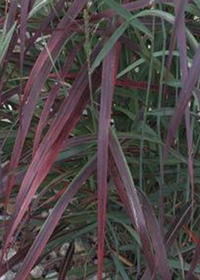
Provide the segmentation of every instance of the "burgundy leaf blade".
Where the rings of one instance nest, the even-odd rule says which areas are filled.
[[[175,25],[177,20],[177,37],[178,45],[180,52],[180,64],[182,75],[182,82],[183,84],[187,76],[188,72],[187,51],[186,36],[185,29],[186,31],[185,20],[185,16],[184,9],[188,1],[188,0],[183,1],[185,2],[181,1],[175,2],[176,19],[175,21]],[[185,111],[185,117],[186,131],[187,141],[188,155],[189,171],[191,187],[192,199],[192,204],[194,201],[194,181],[193,160],[193,155],[192,157],[193,149],[193,133],[191,124],[189,108],[187,107]],[[193,208],[192,211],[193,213]]]
[[[149,242],[149,238],[146,224],[143,211],[132,178],[124,155],[120,145],[115,135],[114,136],[114,132],[110,132],[109,139],[109,147],[111,151],[113,157],[122,181],[127,193],[131,210],[133,213],[136,226],[139,235],[141,240],[142,246],[147,263],[151,273],[151,275],[153,275],[155,270],[155,261],[153,256],[151,250]]]
[[[40,139],[41,134],[44,127],[49,114],[50,110],[57,95],[61,87],[60,79],[63,79],[67,74],[70,70],[75,57],[82,47],[84,43],[80,43],[80,44],[76,46],[68,56],[68,57],[64,66],[63,67],[62,74],[61,72],[60,77],[57,77],[57,81],[55,85],[52,88],[47,99],[38,124],[34,141],[33,150],[33,155],[35,154],[37,149],[39,145]]]
[[[68,32],[72,23],[84,6],[87,0],[76,0],[70,7],[65,17],[61,21],[58,25],[58,28],[64,28],[64,32],[54,32],[51,37],[47,45],[48,51],[45,49],[41,52],[32,70],[28,81],[25,88],[23,102],[27,101],[25,105],[22,112],[22,119],[21,124],[19,128],[17,136],[13,150],[12,157],[10,163],[10,171],[13,173],[18,164],[25,139],[30,125],[31,120],[36,104],[40,91],[45,82],[52,67],[51,59],[49,58],[49,51],[54,61],[60,52],[63,45],[68,35]],[[8,184],[6,197],[6,201],[8,201],[14,181],[14,174],[12,174],[8,180]],[[42,73],[39,76],[38,73]],[[27,99],[28,95],[29,96],[28,100]]]
[[[57,130],[54,124],[43,140],[33,159],[32,163],[27,171],[18,194],[16,203],[14,213],[12,217],[4,245],[3,250],[3,255],[8,247],[11,239],[17,227],[21,221],[25,213],[28,209],[30,203],[41,182],[43,181],[50,169],[53,163],[56,159],[57,155],[63,144],[64,140],[66,140],[77,122],[82,112],[86,105],[89,101],[89,97],[88,88],[84,88],[83,85],[79,91],[79,97],[74,94],[70,94],[71,98],[67,99],[67,103],[64,103],[61,111],[64,110],[60,117],[58,114],[57,118],[61,117],[62,120],[59,123],[59,130],[57,124]],[[97,71],[93,81],[94,90],[98,87],[100,82],[100,78],[99,71]],[[79,86],[79,82],[82,82],[82,78],[84,78],[85,72],[81,70],[80,74],[80,78],[81,79],[77,78],[77,82],[71,90],[76,92],[76,85]],[[66,105],[66,104],[72,104],[71,107]],[[85,82],[87,86],[87,79]],[[67,110],[67,115],[66,113],[65,110]],[[70,110],[67,109],[70,107]],[[54,133],[57,132],[58,134]]]
[[[158,269],[159,269],[161,276],[162,274],[162,279],[171,279],[171,277],[168,263],[167,258],[164,242],[161,231],[160,227],[156,218],[153,210],[146,196],[140,191],[138,191],[138,193],[144,212],[145,220],[154,246],[155,254],[155,264]],[[120,198],[121,198],[129,216],[133,223],[134,226],[135,224],[135,220],[133,211],[132,211],[128,196],[120,179],[119,174],[116,169],[113,165],[110,165],[111,173],[119,194]],[[147,275],[146,279],[149,279],[150,273],[149,275],[149,270],[147,270]],[[155,277],[156,273],[155,269],[153,277]]]
[[[164,149],[164,158],[166,158],[168,153],[169,147],[170,147],[172,143],[176,133],[179,127],[181,120],[192,95],[192,91],[193,91],[198,78],[200,73],[200,44],[194,56],[194,57],[192,66],[188,72],[188,74],[184,81],[183,86],[180,93],[180,96],[175,107],[175,110],[170,122],[167,136]]]
[[[102,82],[101,103],[99,123],[98,142],[98,279],[101,280],[102,278],[103,267],[104,251],[105,228],[106,220],[106,210],[107,188],[107,179],[108,157],[108,145],[109,129],[111,114],[111,109],[114,90],[116,76],[117,72],[119,52],[120,48],[120,44],[116,43],[112,49],[106,56],[103,61],[102,78]]]
[[[82,185],[95,170],[96,168],[96,159],[94,158],[85,166],[75,178],[62,196],[57,203],[45,222],[41,230],[37,236],[28,253],[26,256],[24,261],[18,273],[15,278],[15,280],[25,280],[38,258],[42,252],[49,239],[60,219],[63,213],[73,197],[74,197],[79,189]]]

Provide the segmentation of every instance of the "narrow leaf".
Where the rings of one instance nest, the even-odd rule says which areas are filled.
[[[63,262],[60,268],[58,280],[65,280],[67,275],[67,273],[70,268],[73,258],[73,256],[75,251],[75,247],[74,242],[71,242],[68,249],[67,250],[65,256],[63,260]]]
[[[107,54],[113,47],[114,45],[120,37],[125,31],[127,29],[128,25],[127,23],[124,23],[118,27],[111,36],[108,40],[104,45],[102,49],[96,58],[91,67],[90,72],[92,73],[96,67],[98,67],[104,58]]]
[[[10,170],[12,174],[8,180],[7,193],[6,201],[8,202],[10,195],[14,182],[14,175],[13,173],[18,164],[22,150],[25,139],[29,128],[32,116],[36,105],[37,99],[44,84],[52,67],[52,64],[48,53],[45,48],[40,54],[32,70],[29,78],[25,88],[24,97],[23,102],[27,101],[23,109],[22,114],[22,121],[18,131],[17,137],[15,143],[13,150],[12,157],[10,163]],[[88,0],[84,0],[80,1],[75,1],[70,7],[67,12],[65,17],[61,21],[58,26],[62,31],[63,27],[65,32],[54,32],[51,37],[48,43],[47,47],[50,52],[53,59],[55,60],[59,54],[68,35],[69,29],[73,21],[82,9],[87,1]],[[27,99],[28,95],[29,97],[28,102]],[[37,74],[40,73],[40,75]]]
[[[108,0],[110,1],[103,0],[104,3],[109,6],[114,10],[115,10],[117,14],[118,14],[123,18],[129,23],[134,27],[132,28],[136,28],[138,29],[150,37],[152,37],[152,35],[148,28],[141,22],[137,19],[125,8],[121,5],[115,1],[113,0]]]
[[[98,280],[102,279],[104,251],[105,228],[106,214],[107,183],[108,156],[108,144],[109,130],[111,114],[111,109],[114,90],[116,76],[117,72],[120,47],[120,43],[117,43],[112,50],[108,53],[104,59],[103,63],[102,76],[102,83],[101,102],[99,122],[98,143]]]
[[[25,280],[38,258],[44,249],[49,239],[60,219],[63,213],[68,205],[76,194],[79,189],[82,185],[95,170],[96,168],[96,159],[92,158],[85,167],[81,170],[70,184],[65,192],[56,204],[51,213],[48,217],[30,249],[19,271],[14,280]]]
[[[4,56],[7,50],[11,40],[16,26],[16,21],[9,30],[10,31],[7,31],[4,29],[2,34],[0,38],[0,63],[1,65]]]
[[[84,43],[80,43],[80,44],[76,46],[68,56],[68,57],[65,64],[64,63],[63,69],[61,72],[60,77],[57,77],[57,81],[53,87],[52,88],[45,103],[37,128],[35,137],[34,141],[33,150],[33,155],[35,154],[37,149],[39,145],[40,139],[41,134],[44,127],[49,114],[50,110],[57,95],[58,94],[61,87],[60,79],[63,79],[67,74],[71,68],[73,62],[75,57],[82,47]]]
[[[120,176],[127,193],[131,209],[133,213],[134,218],[137,230],[141,240],[142,246],[147,263],[152,275],[154,274],[155,269],[155,265],[154,258],[151,252],[149,241],[149,238],[147,228],[144,216],[137,192],[135,188],[129,168],[122,150],[118,140],[116,136],[112,130],[110,130],[110,138],[109,147],[110,149],[116,165],[118,169]]]
[[[155,252],[155,262],[156,268],[158,268],[163,279],[171,279],[168,262],[167,260],[167,256],[165,248],[164,241],[162,236],[160,227],[154,213],[152,208],[147,198],[144,194],[143,192],[137,190],[139,199],[142,206],[143,211],[148,230],[150,234],[152,239]],[[123,186],[118,174],[115,169],[115,168],[112,163],[111,173],[119,194],[127,211],[127,212],[131,219],[133,223],[133,225],[135,225],[135,221],[134,214],[131,207],[130,200],[127,194],[124,190],[124,186]],[[147,274],[149,278],[149,271],[147,268]],[[156,270],[155,269],[154,274],[155,275],[156,274]]]
[[[171,145],[178,129],[182,118],[186,108],[187,107],[189,102],[192,95],[192,92],[199,77],[200,71],[200,44],[195,54],[193,61],[192,66],[189,71],[187,76],[184,81],[183,86],[180,93],[179,98],[175,107],[174,115],[172,117],[169,126],[168,132],[164,149],[164,158],[166,158],[168,153],[169,148]]]

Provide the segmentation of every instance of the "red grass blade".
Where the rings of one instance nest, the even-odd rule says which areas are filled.
[[[177,131],[184,113],[192,95],[192,92],[198,79],[200,72],[200,44],[194,56],[192,67],[191,67],[185,80],[184,81],[182,90],[181,90],[179,99],[177,102],[174,113],[171,119],[169,126],[167,137],[165,144],[164,151],[164,158],[166,159],[168,152],[169,148],[171,145],[173,141],[173,139]]]
[[[116,43],[112,49],[106,56],[103,61],[102,78],[101,104],[99,122],[98,145],[98,279],[101,280],[102,278],[103,267],[104,251],[105,228],[106,218],[106,210],[107,188],[107,180],[108,158],[108,145],[109,129],[111,114],[111,109],[114,90],[116,76],[117,72],[119,55],[120,48],[120,44]]]
[[[176,215],[176,216],[168,231],[165,236],[165,239],[166,249],[169,250],[173,243],[176,239],[178,236],[180,232],[180,229],[184,226],[182,225],[188,224],[190,217],[189,213],[191,209],[191,202],[188,202],[180,209]]]
[[[65,134],[66,134],[65,138],[62,140],[67,139],[68,135],[71,131],[78,120],[82,112],[86,105],[89,101],[88,86],[88,77],[87,68],[87,62],[80,71],[74,83],[69,92],[69,96],[65,99],[55,119],[40,145],[38,150],[31,164],[29,169],[30,173],[29,175],[26,174],[27,183],[22,184],[20,191],[18,195],[18,203],[21,199],[21,194],[24,198],[31,184],[31,180],[35,180],[33,173],[40,170],[40,163],[42,166],[43,158],[47,156],[53,145],[56,145],[56,143],[64,132],[63,131],[64,128],[67,127]],[[100,82],[99,68],[92,77],[93,84],[94,90],[98,87]],[[94,59],[101,48],[103,41],[93,52],[91,56],[91,61]],[[32,167],[34,169],[31,171]]]
[[[136,81],[136,82],[129,79],[117,79],[116,81],[116,85],[119,86],[123,86],[129,88],[134,88],[146,90],[148,86],[148,82],[142,81]],[[150,87],[152,91],[157,91],[159,90],[159,86],[157,85],[151,85]]]
[[[64,140],[69,137],[69,135],[77,122],[82,112],[86,105],[89,101],[89,95],[87,85],[88,82],[87,77],[87,64],[80,73],[71,89],[71,93],[68,98],[64,102],[50,130],[46,135],[39,147],[29,168],[25,176],[18,194],[17,200],[15,204],[15,210],[8,229],[8,233],[5,241],[2,255],[4,254],[17,227],[21,221],[25,213],[28,209],[30,203],[33,197],[39,186],[46,176],[50,169],[57,156],[57,155],[63,144]],[[99,68],[94,74],[93,85],[95,91],[99,85],[100,81]]]
[[[77,122],[83,110],[90,99],[88,84],[88,67],[86,62],[80,71],[69,93],[69,97],[66,98],[61,107],[50,129],[45,136],[36,153],[27,171],[18,194],[13,216],[10,222],[10,226],[8,229],[8,233],[5,240],[2,252],[2,256],[5,254],[13,235],[17,227],[21,221],[26,211],[27,211],[32,198],[37,190],[41,182],[43,181],[50,169],[57,156],[57,155],[63,144],[64,140],[66,140]],[[100,69],[96,69],[92,76],[92,84],[94,92],[99,87],[100,81]],[[91,55],[91,61],[93,61],[102,47],[103,41],[94,49]]]
[[[109,148],[110,148],[113,157],[122,181],[127,193],[131,210],[133,214],[137,230],[141,240],[142,246],[147,263],[152,275],[154,274],[155,268],[155,263],[154,258],[152,254],[149,242],[149,239],[148,232],[145,220],[144,215],[138,195],[136,190],[126,161],[120,146],[116,137],[112,131],[109,136],[110,136]]]
[[[163,278],[161,279],[171,279],[171,277],[168,262],[167,260],[167,256],[163,239],[160,227],[156,218],[153,210],[148,200],[144,194],[140,191],[138,193],[142,207],[144,211],[145,220],[154,246],[155,254],[155,260],[156,270],[154,270],[154,275],[150,276],[149,271],[147,272],[148,278],[145,279],[149,279],[149,277],[155,277],[156,271],[158,268]],[[111,169],[111,173],[119,194],[127,211],[127,212],[131,219],[134,225],[136,224],[133,212],[131,208],[130,201],[118,174],[116,169],[114,168],[112,163],[112,165],[110,165]]]
[[[189,213],[191,209],[191,203],[189,202],[185,205],[179,210],[174,220],[165,236],[165,250],[168,252],[171,247],[176,239],[180,233],[181,228],[186,224],[188,224],[189,220],[191,217],[189,214]],[[149,271],[147,268],[142,278],[142,280],[147,280],[150,278]]]
[[[6,29],[8,32],[13,25],[14,24],[17,12],[17,3],[18,1],[16,0],[12,0],[14,1],[11,1],[9,9],[8,16],[6,24]]]
[[[27,21],[28,11],[30,0],[22,0],[21,3],[21,9],[20,28],[20,67],[21,73],[22,75],[24,59],[25,45],[26,34],[27,26]]]
[[[25,88],[23,102],[27,101],[23,109],[22,114],[22,121],[20,126],[18,132],[13,151],[12,156],[10,163],[10,172],[13,173],[18,164],[23,146],[30,124],[33,113],[36,105],[37,99],[44,84],[52,67],[52,64],[48,53],[45,48],[40,54],[32,70],[28,81]],[[59,32],[55,31],[52,35],[47,45],[48,49],[54,61],[60,52],[65,41],[69,34],[68,34],[70,27],[74,20],[82,9],[87,1],[88,0],[81,0],[83,1],[76,0],[70,7],[65,17],[61,21],[57,26],[62,30],[64,27],[64,32]],[[8,184],[6,198],[6,202],[8,202],[13,184],[14,184],[14,174],[12,174],[8,180]],[[28,95],[29,99],[27,100]],[[40,73],[40,75],[37,74]]]
[[[96,158],[90,161],[80,172],[75,178],[64,193],[55,206],[53,210],[45,222],[41,230],[37,236],[28,253],[18,273],[15,278],[15,280],[25,280],[43,250],[61,217],[66,208],[78,191],[79,189],[93,172],[95,171],[96,167]]]
[[[162,279],[171,279],[171,275],[167,258],[167,255],[165,246],[160,226],[156,218],[153,210],[145,194],[140,191],[139,190],[139,194],[141,199],[141,203],[143,206],[145,218],[149,232],[151,237],[155,252],[155,262],[156,270],[154,271],[155,275],[156,273],[157,268],[160,272],[161,277],[162,275]]]
[[[28,10],[30,2],[30,0],[22,0],[21,3],[21,8],[20,25],[20,77],[21,75],[20,87],[19,102],[20,104],[19,109],[21,113],[22,107],[22,98],[21,96],[23,88],[22,86],[23,68],[24,63],[25,47],[26,36],[27,26],[28,14]],[[21,120],[20,121],[21,123]]]
[[[184,8],[189,0],[185,0],[183,4],[183,1],[179,1],[175,3],[175,9],[179,22],[177,22],[177,34],[178,44],[180,52],[180,63],[182,75],[182,82],[183,84],[187,76],[188,72],[187,51],[186,36],[185,31],[186,30],[185,23],[185,17]],[[190,116],[189,109],[187,106],[185,113],[185,120],[186,128],[187,142],[188,156],[189,168],[190,180],[191,184],[192,204],[194,203],[194,181],[193,160],[193,137],[192,133],[193,133],[190,121]],[[192,211],[193,213],[193,208]]]
[[[173,53],[175,46],[176,40],[176,36],[177,34],[180,38],[179,30],[180,31],[181,28],[183,30],[180,32],[185,32],[184,31],[180,25],[184,24],[183,23],[181,19],[184,15],[184,12],[186,5],[187,0],[182,0],[184,1],[179,1],[180,5],[179,6],[178,2],[175,2],[176,13],[175,22],[174,22],[172,35],[170,40],[169,53],[167,59],[167,68],[169,71],[172,63]],[[168,87],[165,83],[164,90],[164,95],[167,96],[166,91]],[[182,36],[186,36],[182,33],[181,37]],[[168,77],[165,78],[168,79]]]
[[[51,90],[45,104],[44,108],[40,117],[40,120],[38,124],[34,141],[33,150],[33,157],[39,145],[40,139],[41,134],[44,127],[54,101],[61,87],[61,84],[59,80],[64,78],[68,73],[71,68],[73,62],[78,52],[79,52],[83,45],[83,43],[80,43],[80,44],[76,46],[70,54],[69,54],[65,64],[64,63],[63,69],[60,75],[60,77],[57,77],[57,84],[54,85]]]

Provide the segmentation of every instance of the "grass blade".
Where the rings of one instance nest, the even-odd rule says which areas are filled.
[[[45,222],[41,230],[37,236],[26,257],[18,273],[15,278],[15,280],[25,280],[44,248],[54,230],[60,219],[67,206],[71,201],[76,194],[79,189],[82,185],[95,170],[96,168],[96,159],[92,158],[84,168],[77,175],[71,183],[65,192],[56,204],[53,210]]]
[[[63,103],[57,115],[48,132],[45,136],[31,163],[22,183],[15,205],[15,210],[8,229],[9,234],[7,234],[2,255],[4,254],[9,244],[13,234],[27,210],[31,200],[39,186],[46,176],[55,160],[58,153],[62,146],[64,140],[66,140],[77,122],[84,108],[89,101],[88,85],[87,62],[80,72],[69,93],[69,98],[67,97]],[[96,72],[94,72],[92,78],[93,91],[100,85],[100,73],[98,68]],[[92,61],[96,57],[103,42],[94,49],[94,50],[91,56]]]
[[[105,57],[103,62],[102,77],[102,81],[101,104],[99,121],[98,144],[98,280],[102,279],[103,266],[104,250],[105,229],[106,219],[106,210],[107,188],[107,180],[108,158],[108,144],[109,130],[111,114],[111,109],[114,90],[116,76],[117,72],[120,47],[120,45],[118,42],[114,47]]]
[[[74,242],[71,242],[68,249],[67,250],[64,258],[63,261],[61,268],[60,268],[58,280],[64,280],[66,279],[67,273],[69,269],[72,262],[73,256],[75,251],[75,247]]]
[[[135,188],[133,180],[125,158],[122,150],[117,138],[114,133],[115,132],[110,132],[110,139],[109,146],[111,151],[120,175],[122,181],[127,193],[131,210],[133,214],[137,230],[141,240],[142,246],[142,248],[144,252],[147,263],[152,275],[154,274],[155,269],[155,265],[154,258],[151,252],[148,233],[144,216],[137,192]]]
[[[91,74],[94,70],[94,69],[98,67],[102,61],[109,51],[111,51],[111,50],[117,41],[120,37],[125,31],[127,29],[128,25],[127,23],[123,23],[116,29],[109,39],[105,44],[100,52],[93,63],[90,70]]]
[[[35,154],[37,149],[39,145],[41,134],[44,127],[54,101],[61,87],[61,81],[67,74],[71,68],[73,62],[78,52],[79,52],[83,45],[83,43],[81,43],[75,48],[73,50],[68,56],[68,60],[67,58],[65,65],[64,64],[62,72],[60,76],[61,77],[57,77],[57,81],[53,87],[52,88],[47,99],[43,110],[37,127],[34,143],[33,148],[33,155]]]
[[[109,1],[103,0],[105,4],[110,6],[113,10],[115,10],[117,14],[118,14],[127,21],[127,23],[131,24],[133,27],[138,29],[150,37],[152,37],[152,35],[148,28],[144,25],[138,19],[134,18],[132,14],[125,8],[121,5],[116,2],[117,1],[111,0]]]
[[[71,98],[67,98],[66,103],[64,103],[60,110],[58,115],[50,130],[46,135],[42,142],[33,159],[25,176],[18,194],[14,213],[10,222],[10,227],[8,228],[8,232],[4,246],[2,255],[4,254],[17,227],[21,221],[25,213],[28,209],[30,203],[33,197],[39,186],[46,176],[50,169],[57,156],[57,155],[63,144],[64,140],[66,140],[69,135],[77,122],[82,112],[89,100],[88,90],[87,85],[87,68],[85,65],[85,71],[81,71],[79,76],[71,91],[77,92],[77,86],[79,89],[79,95],[71,94]],[[99,71],[98,71],[93,81],[94,90],[99,86]],[[83,84],[80,91],[80,83]],[[59,122],[59,130],[58,126],[57,122]],[[69,103],[72,106],[68,106]],[[85,87],[83,86],[85,82]]]
[[[10,195],[14,182],[14,178],[13,173],[19,162],[20,157],[25,139],[28,131],[33,113],[36,105],[37,99],[44,84],[52,67],[52,64],[48,53],[45,48],[40,54],[32,70],[28,81],[25,88],[24,95],[23,104],[25,104],[22,113],[23,116],[21,125],[20,125],[17,136],[13,150],[12,157],[10,163],[10,170],[12,173],[8,181],[8,184],[6,198],[6,203],[8,202]],[[64,28],[66,32],[54,32],[51,37],[48,43],[47,47],[51,54],[54,61],[60,52],[67,37],[69,29],[74,20],[82,9],[87,1],[83,0],[84,1],[75,1],[70,7],[65,17],[61,21],[58,26],[61,30]],[[25,102],[29,95],[29,98],[26,105]],[[39,72],[42,75],[38,75]]]
[[[147,227],[148,227],[148,231],[150,234],[153,244],[155,252],[155,261],[156,269],[153,274],[155,277],[156,271],[158,268],[163,279],[171,279],[171,278],[165,247],[160,227],[156,218],[153,210],[147,198],[144,193],[138,190],[137,189],[139,199],[142,206],[143,211]],[[115,168],[112,163],[112,165],[111,172],[116,186],[128,214],[133,222],[134,227],[136,223],[135,218],[132,211],[130,201],[127,194],[124,190],[124,187]],[[150,277],[149,274],[149,270],[147,270],[145,278],[147,279]]]
[[[200,44],[195,54],[192,65],[189,71],[187,76],[184,81],[183,87],[180,93],[179,98],[176,105],[175,110],[170,122],[168,132],[164,149],[164,158],[166,159],[168,152],[169,148],[171,145],[178,129],[183,115],[189,102],[192,95],[192,92],[198,79],[200,72]]]
[[[1,64],[5,54],[8,48],[14,32],[16,27],[16,23],[15,22],[7,32],[5,29],[4,29],[2,34],[0,38],[0,64]]]

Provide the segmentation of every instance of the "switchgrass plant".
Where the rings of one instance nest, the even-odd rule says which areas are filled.
[[[14,280],[31,279],[34,267],[43,266],[43,271],[39,279],[91,279],[92,275],[100,279],[199,279],[200,269],[198,264],[200,256],[199,219],[199,170],[200,166],[199,155],[200,136],[199,121],[200,91],[199,86],[200,64],[200,5],[198,0],[129,0],[76,0],[72,1],[58,0],[13,0],[0,2],[0,98],[1,105],[0,124],[0,144],[1,254],[0,277],[13,270]],[[61,255],[62,246],[68,247]],[[9,258],[11,250],[15,253]]]

